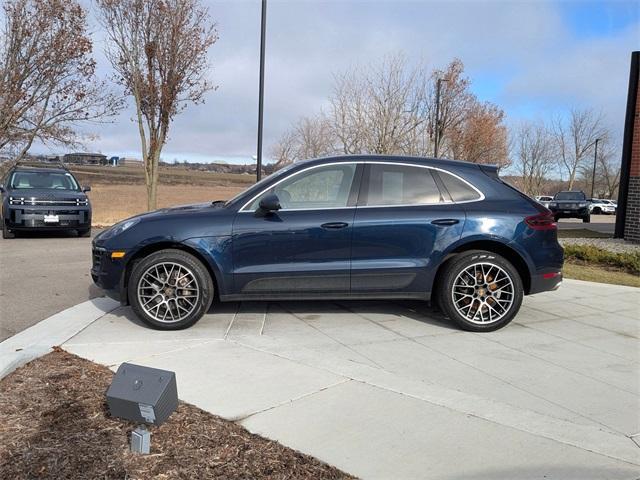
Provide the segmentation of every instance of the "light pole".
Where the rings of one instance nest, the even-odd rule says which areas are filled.
[[[261,177],[262,163],[263,126],[263,122],[264,86],[265,54],[266,20],[267,0],[262,0],[261,19],[261,32],[260,55],[259,88],[258,122],[257,156],[256,157],[256,180],[260,181]]]
[[[591,189],[591,193],[590,197],[593,198],[594,192],[595,179],[596,169],[597,156],[598,148],[598,144],[600,140],[601,139],[597,138],[594,143],[595,143],[595,148],[593,165],[592,178]]]
[[[447,79],[437,78],[436,95],[436,101],[435,124],[435,128],[434,151],[434,157],[438,159],[440,128],[439,114],[440,112],[440,99],[441,83],[448,81]]]

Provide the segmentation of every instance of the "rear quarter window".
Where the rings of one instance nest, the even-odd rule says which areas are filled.
[[[481,194],[467,183],[460,179],[446,172],[440,171],[438,173],[444,185],[454,202],[460,202],[477,200],[481,199]]]

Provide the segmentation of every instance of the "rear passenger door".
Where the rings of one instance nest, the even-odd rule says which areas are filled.
[[[430,168],[409,164],[371,162],[366,164],[356,210],[352,241],[351,294],[387,293],[391,296],[400,293],[421,298],[430,293],[432,280],[445,248],[460,238],[465,219],[464,210],[452,201],[436,171]]]

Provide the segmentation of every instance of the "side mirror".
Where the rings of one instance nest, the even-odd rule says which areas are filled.
[[[272,212],[277,211],[281,209],[280,201],[277,195],[273,193],[265,195],[261,200],[259,204],[259,209],[265,212]]]
[[[91,187],[87,185],[82,187],[82,191],[86,193],[86,192],[90,192],[91,191]]]

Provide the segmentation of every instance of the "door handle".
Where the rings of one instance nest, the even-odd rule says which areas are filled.
[[[321,225],[321,228],[326,229],[340,229],[344,228],[348,226],[348,223],[342,222],[328,222],[330,223],[325,223]]]
[[[437,219],[430,222],[434,225],[441,226],[449,226],[454,225],[459,223],[459,219]]]

